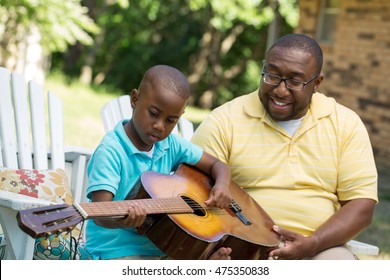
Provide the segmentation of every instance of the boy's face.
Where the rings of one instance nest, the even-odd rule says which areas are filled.
[[[142,92],[134,89],[131,94],[131,103],[133,110],[132,122],[130,122],[130,131],[129,136],[135,146],[142,151],[149,151],[153,145],[153,144],[166,138],[171,133],[179,119],[184,112],[187,103],[187,99],[182,97],[160,85],[152,85],[148,84],[142,88]]]

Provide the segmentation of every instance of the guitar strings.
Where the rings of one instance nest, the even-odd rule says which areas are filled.
[[[44,226],[47,227],[53,226],[66,223],[69,223],[75,220],[82,218],[78,213],[71,209],[66,209],[63,211],[60,212],[65,214],[69,213],[74,214],[62,218],[58,218],[58,219],[43,223]]]
[[[183,209],[183,207],[179,205],[170,203],[166,203],[162,200],[161,199],[160,204],[152,203],[154,204],[148,204],[148,202],[144,200],[137,200],[137,203],[141,204],[141,206],[147,206],[147,209],[157,210],[161,209],[167,211],[165,212],[169,212],[169,210],[179,210]],[[187,205],[188,206],[193,210],[196,211],[202,210],[209,211],[214,211],[221,212],[225,211],[225,209],[221,209],[217,207],[209,207],[203,204],[201,205],[200,203],[196,202],[191,199],[183,199]],[[123,207],[123,211],[130,204],[131,206],[131,201],[126,200],[128,201],[120,201],[124,203]],[[90,209],[94,208],[93,204],[91,204],[89,209]],[[109,206],[110,205],[110,204],[109,200],[108,202],[105,206]],[[99,207],[95,207],[99,210],[101,208]],[[231,205],[229,208],[235,207]],[[107,210],[111,210],[110,209],[109,207],[108,208]],[[116,207],[115,210],[119,210]],[[167,199],[171,199],[170,197]]]
[[[194,211],[211,211],[217,214],[225,213],[227,210],[216,207],[209,207],[203,204],[201,204],[190,199],[191,200],[185,200],[185,203]],[[152,205],[152,207],[149,205],[148,209],[156,210],[160,210],[166,206],[165,212],[171,212],[170,211],[178,213],[178,210],[183,209],[183,207],[172,205],[161,203],[159,206]],[[71,221],[76,218],[79,218],[80,216],[78,212],[75,212],[74,208],[67,208],[60,211],[65,214],[68,213],[73,213],[76,215],[71,215],[68,217],[62,219],[58,219],[57,222],[63,223],[65,220],[65,223],[68,219]],[[88,207],[88,213],[95,211],[93,210],[99,210],[96,212],[101,212],[102,205],[97,206],[92,203],[86,203],[81,205],[87,207]],[[127,200],[125,201],[119,201],[124,203],[122,210],[125,211],[126,207],[132,202]],[[104,210],[111,210],[118,212],[118,207],[114,207],[111,209],[108,207]],[[107,201],[107,205],[105,206],[109,206],[112,201]],[[229,208],[234,207],[234,201]],[[54,220],[52,223],[53,224],[57,223]],[[136,202],[143,201],[144,200],[139,200]],[[50,226],[50,223],[46,224]],[[140,203],[143,204],[145,203]]]
[[[72,230],[70,233],[70,248],[71,256],[73,252],[73,256],[74,257],[70,256],[73,260],[76,260],[78,250],[80,242],[82,239],[82,235],[84,227],[85,222],[84,219],[81,223],[80,233],[76,241],[76,238],[72,236]],[[73,246],[74,243],[74,249],[72,248]]]
[[[120,216],[118,210],[122,211],[122,215],[126,215],[126,208],[133,202],[137,202],[141,204],[146,204],[146,208],[151,211],[150,214],[164,213],[168,214],[183,213],[188,213],[187,208],[183,208],[183,206],[190,207],[193,212],[200,212],[211,211],[215,214],[221,214],[226,213],[226,209],[222,209],[215,207],[209,207],[203,204],[197,202],[191,198],[184,196],[180,197],[171,197],[152,199],[144,199],[132,200],[116,201],[115,207],[113,206],[112,201],[92,203],[82,203],[80,206],[89,213],[93,215],[101,214],[101,216]],[[80,209],[73,206],[61,210],[62,214],[71,213],[70,217],[64,218],[61,220],[54,221],[46,224],[50,226],[54,224],[67,222],[67,218],[71,221],[76,218],[80,218]],[[239,212],[243,209],[233,200],[228,208],[235,212]],[[156,205],[156,203],[148,204],[152,200],[161,202]],[[51,213],[44,211],[40,214],[46,215]],[[183,202],[182,205],[178,205],[177,201]],[[117,213],[110,213],[111,210]],[[104,212],[104,210],[109,212]]]

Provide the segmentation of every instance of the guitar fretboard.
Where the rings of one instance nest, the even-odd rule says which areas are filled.
[[[85,203],[81,203],[75,206],[81,213],[84,217],[84,219],[90,219],[102,217],[117,217],[126,216],[128,213],[130,205],[139,204],[145,209],[147,214],[157,214],[161,213],[168,214],[191,213],[195,211],[180,197],[166,197],[168,198],[144,199],[135,200],[113,201],[101,202]]]

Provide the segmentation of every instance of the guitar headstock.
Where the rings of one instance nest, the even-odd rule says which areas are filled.
[[[19,211],[17,215],[18,224],[21,229],[32,237],[34,238],[46,236],[53,234],[70,231],[79,223],[84,220],[82,216],[79,212],[74,206],[66,204],[59,205],[53,205],[24,210]]]

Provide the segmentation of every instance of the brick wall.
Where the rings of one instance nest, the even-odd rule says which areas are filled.
[[[340,0],[340,6],[333,43],[329,44],[321,44],[324,52],[324,64],[323,71],[325,78],[321,86],[320,91],[329,96],[335,97],[340,103],[345,105],[357,112],[367,127],[372,143],[377,164],[379,169],[390,169],[390,163],[390,0]],[[300,24],[295,32],[306,34],[315,38],[320,7],[320,0],[300,0]]]

